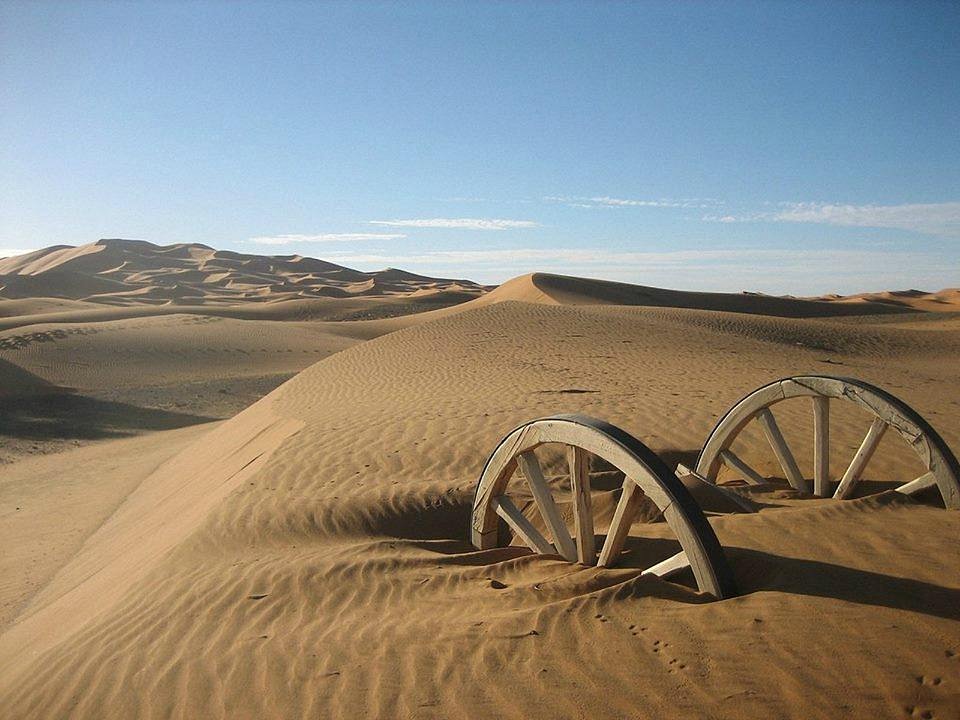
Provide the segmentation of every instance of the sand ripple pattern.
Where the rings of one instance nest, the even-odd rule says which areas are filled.
[[[892,389],[929,415],[951,445],[958,447],[960,388],[945,369],[949,351],[932,346],[923,361],[886,353],[911,329],[834,324],[822,332],[795,320],[710,318],[661,310],[545,306],[506,302],[439,319],[345,349],[304,371],[271,395],[272,412],[303,425],[115,604],[40,657],[23,660],[19,682],[4,690],[4,713],[11,718],[59,717],[218,718],[612,718],[662,716],[713,717],[948,717],[960,711],[958,625],[960,558],[944,551],[943,538],[960,534],[958,516],[907,501],[777,502],[758,515],[714,518],[746,594],[726,602],[707,603],[691,589],[638,576],[638,570],[581,568],[510,547],[477,553],[465,540],[472,489],[488,452],[507,431],[526,418],[562,411],[590,413],[621,425],[670,458],[690,459],[721,411],[758,383],[783,375],[821,369],[824,356],[846,366],[845,370]],[[872,470],[882,476],[902,469],[893,453]],[[831,349],[803,341],[819,334],[830,338]]]

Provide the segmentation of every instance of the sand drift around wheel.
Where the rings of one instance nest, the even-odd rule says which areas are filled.
[[[607,567],[616,564],[644,496],[655,504],[681,544],[682,551],[642,572],[666,578],[690,566],[699,589],[720,599],[736,595],[733,575],[716,536],[698,504],[680,480],[653,451],[621,429],[600,420],[580,415],[560,415],[530,421],[513,430],[500,442],[487,461],[477,487],[472,516],[471,538],[475,547],[488,550],[503,542],[499,528],[501,520],[535,552],[547,555],[559,555],[574,563]],[[625,475],[621,493],[607,534],[597,557],[588,455],[598,456]],[[562,517],[535,450],[546,444],[565,445],[575,528],[572,536]],[[508,483],[519,467],[550,538],[545,537],[505,492]]]

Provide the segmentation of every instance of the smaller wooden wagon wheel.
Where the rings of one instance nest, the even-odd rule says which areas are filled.
[[[810,492],[810,483],[803,477],[770,409],[773,405],[795,398],[810,398],[812,405],[814,452],[813,494],[843,499],[851,497],[868,463],[888,428],[892,428],[905,439],[921,460],[926,472],[896,488],[898,492],[910,495],[937,486],[946,508],[960,509],[960,468],[956,458],[936,431],[913,409],[897,398],[881,389],[860,380],[841,377],[808,375],[782,379],[756,389],[741,400],[722,417],[705,442],[697,462],[697,474],[715,484],[722,465],[738,472],[748,483],[761,484],[765,479],[733,451],[731,445],[750,422],[756,421],[760,426],[790,485],[799,491]],[[835,488],[829,474],[830,448],[830,400],[850,402],[873,415],[872,424]]]
[[[501,540],[498,529],[501,520],[536,553],[561,555],[571,562],[608,567],[617,561],[644,495],[656,505],[681,544],[682,551],[642,572],[665,578],[691,566],[699,590],[722,599],[736,594],[733,576],[715,533],[686,487],[655,453],[626,432],[603,421],[580,415],[561,415],[529,421],[512,431],[500,442],[487,461],[477,487],[472,516],[471,541],[479,550],[497,547]],[[597,455],[624,474],[622,492],[598,559],[596,553],[588,454]],[[544,476],[535,449],[547,443],[565,445],[573,501],[574,535],[570,534]],[[540,532],[505,493],[508,482],[519,466],[553,542]]]

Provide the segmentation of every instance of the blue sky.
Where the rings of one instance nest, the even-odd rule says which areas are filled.
[[[524,272],[542,270],[677,288],[810,294],[960,285],[960,3],[401,3],[5,3],[0,12],[0,255],[59,243],[82,244],[103,237],[140,238],[161,244],[192,242],[256,253],[314,255],[364,269],[397,266],[419,272],[497,282]]]

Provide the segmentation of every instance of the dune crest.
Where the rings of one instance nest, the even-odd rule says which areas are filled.
[[[784,317],[804,318],[913,312],[918,311],[950,311],[960,309],[960,291],[947,289],[936,293],[924,293],[917,291],[884,293],[845,297],[838,296],[805,298],[773,296],[747,292],[737,294],[675,290],[616,282],[544,273],[531,273],[509,280],[473,303],[477,306],[511,300],[552,305],[608,305],[698,309]],[[890,299],[909,295],[911,301],[895,302]]]

